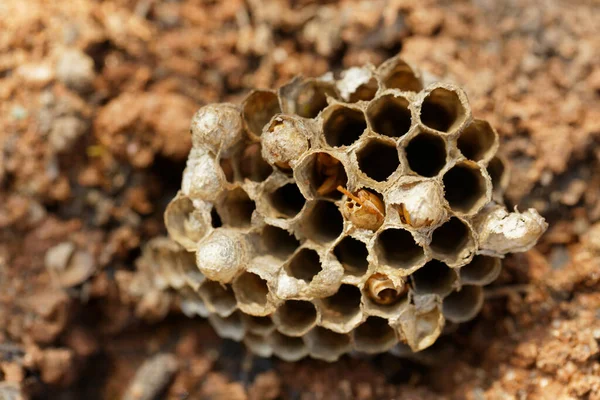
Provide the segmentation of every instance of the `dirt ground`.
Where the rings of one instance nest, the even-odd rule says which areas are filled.
[[[355,0],[330,1],[292,0],[4,0],[0,2],[0,382],[0,398],[105,399],[495,399],[600,399],[600,3],[594,0],[485,0],[461,1]],[[310,360],[294,363],[251,357],[240,344],[218,338],[203,319],[187,319],[174,304],[131,288],[141,244],[164,232],[163,209],[178,189],[189,144],[189,119],[200,105],[220,101],[239,101],[251,87],[277,87],[296,74],[311,76],[369,62],[376,64],[398,53],[430,72],[456,81],[466,88],[476,116],[488,119],[501,135],[501,149],[513,169],[507,197],[508,206],[536,207],[551,225],[535,249],[506,259],[501,277],[487,289],[485,306],[477,320],[452,328],[435,346],[407,361],[387,354],[366,358],[344,358],[333,364]]]

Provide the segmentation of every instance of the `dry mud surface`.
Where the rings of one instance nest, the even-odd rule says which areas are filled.
[[[390,399],[600,399],[600,23],[600,5],[594,1],[436,1],[186,0],[56,0],[3,0],[0,7],[0,398],[107,399]],[[368,62],[377,64],[398,53],[427,71],[459,83],[466,89],[475,115],[489,120],[501,136],[501,151],[513,167],[506,204],[537,208],[551,225],[539,244],[528,253],[507,257],[500,278],[487,289],[484,309],[476,320],[451,329],[432,348],[406,361],[387,354],[368,358],[344,358],[333,364],[310,360],[293,363],[252,357],[237,343],[218,338],[204,320],[185,318],[172,300],[136,287],[135,262],[141,245],[165,231],[161,213],[178,188],[190,143],[189,121],[197,107],[217,101],[238,101],[253,87],[277,87],[298,73],[310,77]]]

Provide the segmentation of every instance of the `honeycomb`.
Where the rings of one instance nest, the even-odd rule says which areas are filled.
[[[263,357],[274,355],[290,362],[308,356],[332,362],[349,352],[372,353],[406,350],[417,352],[436,342],[446,322],[460,323],[474,318],[483,305],[483,288],[498,276],[504,254],[530,249],[548,226],[535,210],[508,212],[501,197],[507,183],[507,163],[496,154],[499,143],[497,132],[485,121],[473,118],[465,92],[454,84],[427,77],[397,56],[376,67],[369,65],[348,69],[336,80],[331,73],[319,78],[296,78],[278,90],[253,90],[240,105],[214,104],[201,107],[191,122],[192,145],[180,190],[164,214],[169,237],[152,240],[143,253],[160,287],[174,289],[180,294],[183,313],[207,317],[220,336],[244,342],[251,351]]]

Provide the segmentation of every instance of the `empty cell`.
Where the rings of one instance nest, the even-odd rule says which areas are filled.
[[[222,170],[227,181],[227,182],[232,183],[235,181],[235,174],[234,165],[232,159],[227,157],[224,157],[219,160],[219,164]]]
[[[350,95],[349,100],[350,103],[354,103],[360,101],[368,101],[374,98],[378,89],[378,84],[376,79],[372,78],[367,82],[358,86],[354,92]]]
[[[315,306],[311,303],[307,301],[295,300],[288,300],[276,310],[273,316],[273,320],[281,333],[292,336],[301,336],[315,325],[317,314]]]
[[[379,134],[391,137],[401,137],[407,133],[411,127],[412,121],[411,113],[409,107],[409,102],[404,98],[391,95],[385,95],[372,102],[367,109],[367,115],[373,130]]]
[[[412,278],[416,293],[421,294],[437,294],[441,296],[445,296],[452,291],[454,282],[457,280],[456,272],[450,268],[443,262],[436,260],[432,260],[427,263],[420,269],[413,273]]]
[[[343,218],[338,208],[334,203],[327,201],[317,201],[310,210],[304,222],[305,224],[304,228],[306,236],[317,243],[323,243],[335,240],[343,232]]]
[[[392,228],[384,231],[380,234],[376,240],[375,247],[381,264],[387,265],[394,268],[408,269],[413,267],[422,261],[424,257],[424,250],[415,241],[411,233],[403,229],[396,228]]]
[[[396,344],[397,340],[394,330],[389,325],[386,319],[372,316],[354,330],[354,341],[356,350],[367,353],[378,353],[386,351]]]
[[[343,283],[335,294],[322,300],[322,309],[323,317],[331,321],[341,322],[346,321],[354,317],[360,313],[361,293],[359,289],[355,286]]]
[[[357,152],[358,165],[360,170],[368,176],[376,181],[384,181],[398,169],[400,163],[397,150],[395,145],[389,144],[379,140],[372,140],[365,146]]]
[[[268,337],[263,336],[251,333],[248,333],[243,340],[244,344],[251,350],[251,352],[261,357],[270,357],[273,351],[272,346],[268,338]]]
[[[206,234],[209,229],[208,223],[203,212],[196,210],[190,198],[183,195],[179,195],[169,203],[164,215],[166,228],[171,238],[188,250],[195,250],[196,243]]]
[[[230,315],[236,308],[237,302],[233,291],[230,285],[223,285],[214,281],[205,281],[202,286],[198,290],[198,292],[206,304],[209,309],[213,309],[216,313],[222,316]]]
[[[328,361],[334,361],[349,350],[351,345],[350,336],[346,334],[337,333],[321,327],[316,327],[308,333],[305,340],[311,356],[318,359],[322,359]]]
[[[248,331],[258,335],[264,335],[269,333],[275,329],[273,322],[270,316],[256,316],[246,315],[245,318]]]
[[[194,252],[181,251],[178,255],[178,262],[184,275],[186,282],[196,291],[206,278],[198,268],[196,262],[196,256]]]
[[[224,218],[224,224],[232,227],[245,228],[250,226],[252,214],[256,208],[255,202],[249,198],[248,194],[242,188],[237,188],[228,193],[219,206],[222,211],[221,213]]]
[[[426,177],[432,177],[437,175],[444,166],[446,162],[446,158],[447,154],[446,145],[443,139],[437,135],[426,133],[421,133],[410,141],[405,150],[408,163],[411,170],[420,175]]]
[[[336,158],[327,153],[321,153],[312,154],[310,161],[305,165],[310,168],[309,179],[309,183],[312,193],[316,196],[338,199],[342,197],[342,193],[337,190],[338,186],[346,187],[348,180],[344,165]]]
[[[441,132],[451,132],[461,124],[466,117],[466,111],[462,104],[456,92],[454,91],[442,88],[437,88],[430,92],[423,101],[420,114],[420,118],[423,124],[428,127]]]
[[[444,299],[443,304],[443,314],[449,321],[458,323],[465,322],[474,318],[480,310],[483,304],[483,290],[480,286],[465,285],[458,291],[454,292]]]
[[[367,271],[368,265],[367,256],[368,258],[368,251],[366,245],[362,242],[347,235],[342,241],[338,243],[334,249],[334,254],[342,265],[346,273],[356,276],[362,276]]]
[[[270,225],[266,225],[263,230],[261,236],[267,250],[267,253],[276,257],[282,260],[286,259],[300,246],[300,242],[291,234],[286,230]]]
[[[297,96],[295,100],[295,109],[297,114],[302,117],[309,118],[315,118],[321,111],[327,107],[327,95],[334,95],[333,91],[330,87],[316,83],[311,81],[306,83],[299,88]]]
[[[222,317],[218,315],[212,314],[208,317],[209,321],[219,336],[237,341],[239,341],[243,338],[245,333],[245,329],[243,321],[240,312],[236,312],[226,317]]]
[[[433,233],[430,248],[437,254],[451,257],[462,252],[462,250],[470,244],[471,240],[470,232],[468,226],[463,221],[453,216],[451,219],[436,229]]]
[[[183,288],[179,290],[181,296],[180,305],[182,312],[188,317],[192,318],[196,315],[206,318],[210,314],[203,300],[192,290],[187,288]]]
[[[345,146],[351,145],[358,140],[367,127],[365,117],[362,111],[342,106],[334,106],[324,114],[323,131],[327,144],[334,147]]]
[[[317,275],[322,269],[320,258],[317,252],[311,249],[304,248],[294,255],[289,263],[286,267],[286,270],[289,275],[297,279],[307,282],[311,282],[315,275]]]
[[[222,226],[222,220],[219,214],[216,209],[216,208],[213,207],[211,211],[211,225],[213,228],[217,228]]]
[[[444,175],[443,180],[445,197],[453,211],[467,214],[475,212],[487,202],[486,181],[479,168],[476,164],[462,162],[453,167]]]
[[[257,182],[262,182],[272,173],[273,169],[263,158],[261,152],[261,145],[258,143],[252,143],[245,148],[240,157],[240,171],[242,178]]]
[[[276,211],[277,211],[285,218],[293,218],[299,213],[304,206],[306,200],[305,199],[296,185],[292,183],[289,183],[277,189],[272,193],[269,196],[270,203]]]
[[[290,362],[296,361],[304,357],[308,354],[308,350],[301,337],[291,337],[275,331],[270,338],[274,353],[283,360]]]
[[[460,269],[461,280],[465,283],[469,283],[481,285],[485,285],[490,283],[496,279],[501,269],[501,260],[498,258],[481,255],[476,255],[471,262]]]
[[[506,173],[506,168],[502,159],[498,157],[493,157],[490,161],[487,167],[487,171],[491,179],[494,190],[502,190],[504,184]]]
[[[268,123],[275,114],[281,113],[281,111],[277,94],[271,91],[265,90],[256,90],[249,95],[243,103],[242,116],[249,131],[258,137],[261,135],[263,127]]]
[[[384,86],[387,88],[391,88],[398,89],[402,91],[410,91],[417,92],[423,89],[421,82],[409,65],[398,58],[394,58],[381,66],[383,74],[382,78]]]
[[[245,271],[233,282],[233,291],[235,292],[235,296],[239,304],[243,304],[247,307],[253,307],[257,309],[266,307],[268,303],[267,297],[269,290],[267,286],[267,282],[257,275],[256,274]]]
[[[494,150],[494,146],[497,140],[497,136],[493,129],[487,121],[479,120],[474,120],[460,135],[458,139],[457,145],[462,154],[467,158],[474,161],[479,161],[488,158]]]

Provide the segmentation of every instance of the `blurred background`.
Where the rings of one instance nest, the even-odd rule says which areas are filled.
[[[321,1],[301,0],[1,0],[0,13],[0,398],[105,399],[399,399],[600,398],[600,200],[600,2],[593,0],[564,1],[492,0],[455,1],[363,0]],[[477,319],[450,332],[430,350],[404,361],[387,354],[371,358],[345,358],[334,364],[308,360],[294,363],[252,357],[237,343],[219,339],[204,321],[184,317],[173,300],[148,293],[136,278],[135,261],[144,242],[165,232],[161,214],[179,186],[190,143],[189,120],[203,104],[225,101],[239,102],[251,88],[276,88],[297,74],[315,76],[370,62],[376,65],[397,54],[436,75],[463,85],[477,117],[488,119],[501,135],[501,151],[511,165],[511,182],[506,196],[508,206],[536,207],[551,224],[548,232],[533,251],[507,258],[501,277],[487,292],[488,301]]]

